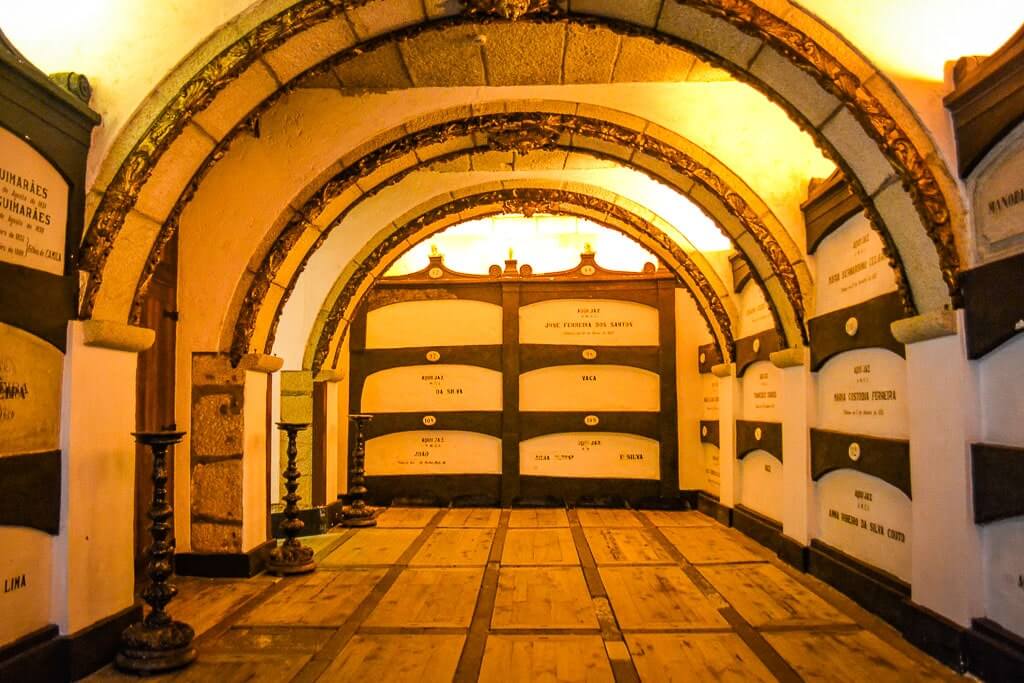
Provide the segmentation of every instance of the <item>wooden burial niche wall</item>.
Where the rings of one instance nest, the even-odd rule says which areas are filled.
[[[507,260],[504,269],[494,265],[486,277],[449,271],[435,254],[426,269],[406,276],[382,278],[368,295],[352,326],[350,398],[352,409],[375,415],[368,432],[366,467],[371,496],[379,503],[403,497],[444,502],[460,498],[490,504],[551,498],[573,502],[583,499],[622,498],[632,500],[678,497],[675,347],[675,283],[672,275],[649,264],[641,274],[601,269],[592,253],[584,253],[575,269],[534,276],[531,267]]]
[[[740,397],[735,426],[736,466],[736,498],[738,509],[766,517],[774,525],[782,525],[784,500],[781,408],[782,392],[780,371],[769,360],[770,354],[781,347],[772,310],[761,286],[751,275],[749,265],[737,255],[732,258],[734,289],[738,296],[740,316],[737,332],[735,369]]]
[[[892,267],[883,251],[883,243],[838,174],[814,192],[804,208],[807,219],[808,249],[816,266],[816,315],[809,321],[810,367],[817,379],[816,427],[811,430],[811,475],[814,485],[812,520],[812,557],[837,550],[896,579],[888,584],[908,596],[911,573],[912,494],[910,480],[909,421],[905,348],[892,336],[891,323],[905,316]]]
[[[54,590],[55,555],[59,555],[62,494],[61,407],[69,319],[74,320],[78,288],[75,254],[82,235],[86,160],[92,129],[100,120],[83,100],[62,89],[20,55],[0,32],[0,549],[0,679],[16,674],[8,668],[21,642],[44,642],[56,636],[59,605]],[[73,74],[64,75],[83,85],[82,93],[89,90],[85,79]]]

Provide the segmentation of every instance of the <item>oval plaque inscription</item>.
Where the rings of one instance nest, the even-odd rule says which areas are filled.
[[[584,420],[585,425],[593,427],[598,425],[600,421],[599,417],[595,415],[587,415]]]
[[[425,426],[431,427],[437,424],[437,417],[432,415],[428,415],[423,417],[422,421]]]
[[[435,363],[439,361],[441,357],[440,353],[437,351],[429,351],[426,355],[426,359],[428,362]]]
[[[851,460],[855,462],[859,460],[861,456],[861,448],[858,442],[854,442],[849,445],[848,450],[848,455]]]
[[[596,350],[592,349],[585,349],[582,353],[583,359],[588,360],[595,360],[598,355]]]

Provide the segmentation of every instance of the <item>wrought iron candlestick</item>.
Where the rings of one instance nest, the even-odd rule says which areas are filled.
[[[292,423],[280,422],[277,427],[287,433],[288,443],[287,449],[288,465],[283,474],[286,481],[285,486],[287,493],[283,498],[286,503],[284,514],[286,519],[280,524],[286,538],[270,554],[267,565],[268,571],[280,575],[291,575],[311,572],[316,568],[313,549],[303,545],[297,538],[305,525],[299,517],[299,509],[297,503],[302,498],[296,492],[301,474],[296,465],[297,449],[297,433],[309,428],[309,423]]]
[[[148,515],[152,522],[150,533],[153,541],[147,550],[148,562],[147,575],[150,581],[142,593],[142,597],[151,609],[144,619],[128,627],[122,634],[121,648],[115,660],[117,668],[134,673],[153,673],[182,668],[196,659],[197,653],[193,646],[194,630],[187,624],[173,620],[165,610],[168,604],[177,593],[176,587],[167,581],[173,572],[174,541],[169,539],[172,529],[172,506],[168,503],[167,480],[167,452],[169,447],[180,442],[185,432],[162,431],[158,432],[141,432],[133,434],[137,442],[150,448],[153,456],[152,469],[153,496]]]
[[[373,419],[373,415],[361,414],[351,414],[349,419],[354,423],[356,432],[356,441],[355,448],[352,454],[349,487],[350,506],[344,512],[342,526],[349,527],[365,527],[376,526],[377,522],[375,518],[376,510],[366,505],[364,498],[367,492],[365,485],[365,427]]]

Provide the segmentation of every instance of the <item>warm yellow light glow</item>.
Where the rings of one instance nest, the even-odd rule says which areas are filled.
[[[944,77],[944,63],[962,56],[992,54],[1024,24],[1024,3],[1020,0],[804,0],[801,4],[817,14],[857,47],[878,66],[896,76],[942,82]]]
[[[575,267],[589,247],[602,267],[614,270],[640,272],[645,263],[656,263],[656,257],[638,244],[619,232],[602,227],[588,220],[565,216],[540,215],[529,218],[519,215],[504,215],[469,221],[452,227],[408,251],[392,267],[386,275],[393,276],[419,271],[427,266],[432,244],[443,255],[446,266],[460,272],[486,274],[491,264],[500,264],[506,255],[511,259],[514,255],[520,265],[529,264],[536,273],[563,271]]]

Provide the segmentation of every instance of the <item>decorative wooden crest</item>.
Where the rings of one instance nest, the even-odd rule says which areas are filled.
[[[515,21],[524,16],[542,14],[553,16],[559,13],[559,8],[554,0],[462,0],[465,13],[470,16],[497,17],[511,21]]]

